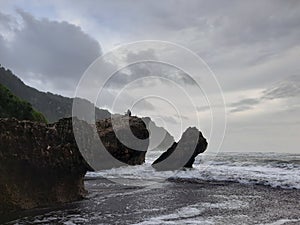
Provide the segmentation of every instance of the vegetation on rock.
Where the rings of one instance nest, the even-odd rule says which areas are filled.
[[[3,118],[15,118],[21,120],[29,120],[33,121],[44,122],[46,123],[47,121],[43,115],[39,112],[34,109],[30,103],[23,100],[11,93],[10,90],[1,84],[0,85],[0,117]]]

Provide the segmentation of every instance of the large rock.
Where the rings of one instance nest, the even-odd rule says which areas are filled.
[[[88,168],[77,147],[73,136],[71,120],[61,120],[57,123],[49,125],[41,123],[26,121],[19,121],[15,119],[0,119],[0,212],[5,212],[18,209],[25,209],[57,203],[61,203],[81,199],[85,193],[83,182],[83,178]]]
[[[182,168],[182,167],[191,168],[195,160],[196,156],[202,153],[206,150],[208,144],[206,140],[198,129],[194,127],[193,128],[189,127],[183,134],[181,138],[178,143],[174,142],[172,146],[166,151],[157,159],[153,163],[153,167],[159,170],[176,170]]]
[[[96,125],[99,136],[107,151],[116,159],[126,164],[131,165],[142,165],[145,161],[145,155],[148,148],[149,142],[149,133],[145,124],[142,119],[134,116],[117,116],[102,120],[96,122]]]
[[[36,207],[57,204],[82,199],[85,194],[83,179],[87,171],[92,169],[85,161],[78,149],[74,136],[71,118],[59,120],[57,123],[47,124],[28,121],[19,121],[15,119],[0,119],[0,214],[8,212],[12,210],[27,209]],[[142,164],[145,159],[145,151],[135,151],[122,145],[117,139],[114,133],[110,119],[97,122],[97,130],[100,137],[109,153],[119,160],[131,165]],[[130,117],[130,128],[135,136],[142,138],[147,138],[149,134],[143,121],[136,117]],[[92,127],[83,121],[75,120],[77,123],[81,123],[81,128],[86,129],[84,134],[92,134]],[[87,147],[93,138],[86,137]],[[122,124],[118,124],[117,131],[122,131]],[[144,146],[146,151],[149,146]]]

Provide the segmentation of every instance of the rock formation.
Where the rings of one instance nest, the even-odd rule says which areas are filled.
[[[0,211],[4,212],[17,209],[26,209],[39,206],[50,205],[54,203],[61,203],[81,199],[85,192],[83,184],[83,179],[88,167],[78,150],[73,136],[71,123],[67,120],[61,120],[57,123],[48,125],[41,123],[26,121],[19,121],[15,119],[0,119]]]
[[[78,149],[74,136],[71,118],[59,120],[57,123],[49,124],[27,121],[19,121],[15,119],[0,119],[0,214],[8,212],[12,210],[27,209],[36,207],[57,204],[82,199],[85,194],[83,179],[85,174],[88,170],[92,170],[82,156]],[[122,145],[117,139],[112,127],[111,120],[107,119],[102,121],[97,122],[97,131],[107,150],[117,159],[131,165],[142,164],[145,159],[145,152],[133,150]],[[136,117],[129,117],[130,128],[135,136],[142,138],[148,138],[148,132],[145,125],[142,120]],[[78,120],[87,130],[92,128],[89,124]],[[116,129],[116,133],[122,131],[122,124],[119,123]],[[144,146],[145,150],[149,146]],[[127,135],[121,132],[121,135]],[[87,139],[87,143],[91,139]]]
[[[195,160],[196,156],[202,153],[206,150],[208,144],[206,140],[201,133],[197,128],[193,127],[194,128],[188,128],[183,134],[181,138],[178,143],[174,142],[172,146],[166,151],[156,160],[153,163],[153,167],[159,170],[174,170],[182,168],[182,167],[191,168]]]
[[[149,133],[143,120],[137,117],[133,116],[119,116],[111,118],[98,121],[96,123],[97,130],[100,138],[106,149],[112,156],[120,161],[129,165],[142,165],[145,161],[145,156],[149,143]],[[113,120],[114,127],[111,125]],[[132,146],[132,148],[129,147]]]

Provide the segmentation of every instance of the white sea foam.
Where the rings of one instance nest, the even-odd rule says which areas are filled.
[[[201,219],[201,215],[204,210],[205,209],[200,209],[196,206],[191,205],[193,206],[185,207],[181,208],[172,213],[155,217],[150,218],[142,222],[135,224],[138,225],[145,225],[164,224],[206,224],[213,224],[212,222],[207,220]]]
[[[281,219],[279,220],[271,223],[263,224],[260,225],[282,225],[290,223],[294,223],[294,225],[297,221],[300,225],[300,219]]]
[[[138,225],[166,224],[183,224],[181,225],[190,224],[199,224],[204,225],[215,224],[221,222],[223,225],[228,215],[220,216],[209,217],[205,214],[205,210],[213,208],[234,209],[238,208],[245,207],[245,202],[234,200],[236,199],[229,199],[219,203],[214,204],[210,202],[205,202],[184,207],[178,209],[171,213],[158,216],[149,218],[137,224]],[[235,215],[237,221],[246,215]],[[231,221],[233,221],[233,215],[230,216]]]
[[[201,157],[196,162],[194,168],[192,169],[177,171],[166,171],[160,172],[151,167],[151,162],[160,154],[151,154],[153,158],[143,165],[139,166],[130,166],[90,173],[88,173],[87,177],[102,177],[118,181],[118,179],[129,180],[129,184],[143,185],[145,184],[153,184],[171,177],[175,179],[178,178],[191,180],[218,181],[226,181],[239,182],[245,184],[258,184],[276,187],[291,189],[291,188],[300,189],[300,154],[294,154],[262,153],[251,153],[247,154],[235,153],[223,153],[212,159],[201,161]]]

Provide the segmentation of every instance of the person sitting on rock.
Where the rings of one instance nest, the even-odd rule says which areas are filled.
[[[125,115],[130,117],[131,115],[131,111],[128,109],[126,113],[125,114]]]

